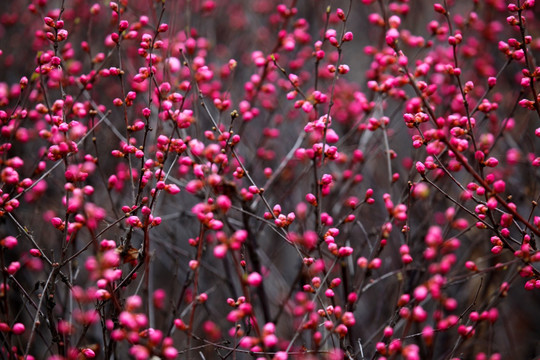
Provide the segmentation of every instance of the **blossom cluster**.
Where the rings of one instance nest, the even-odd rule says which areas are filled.
[[[540,288],[540,255],[535,238],[540,235],[538,174],[540,170],[539,17],[535,0],[467,2],[390,1],[170,0],[35,0],[0,4],[0,262],[3,270],[0,285],[1,358],[48,359],[132,358],[137,360],[186,358],[327,359],[531,358],[537,356],[540,327],[532,319],[539,316],[536,302]]]

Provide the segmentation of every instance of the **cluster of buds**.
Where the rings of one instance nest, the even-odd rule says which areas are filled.
[[[268,220],[274,219],[274,222],[276,226],[284,228],[288,227],[291,223],[295,220],[296,216],[294,212],[291,212],[286,215],[282,214],[281,206],[278,204],[273,207],[272,213],[268,212],[264,212],[264,218]]]

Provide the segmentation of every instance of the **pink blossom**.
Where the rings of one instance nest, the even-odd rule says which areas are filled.
[[[259,273],[255,272],[253,272],[249,274],[247,278],[247,282],[250,286],[257,287],[262,283],[262,277]]]

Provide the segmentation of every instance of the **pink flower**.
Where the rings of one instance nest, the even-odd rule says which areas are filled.
[[[12,327],[12,332],[16,335],[20,335],[24,333],[25,332],[25,328],[24,324],[20,323],[15,323]]]
[[[171,194],[174,195],[180,192],[180,188],[175,184],[170,184],[165,187],[165,189],[166,191]]]
[[[8,236],[0,240],[0,245],[1,245],[9,249],[11,249],[17,246],[18,242],[16,238],[12,236]]]
[[[257,287],[261,284],[263,279],[261,275],[260,274],[256,272],[253,272],[249,274],[247,278],[247,282],[250,286]]]
[[[87,348],[85,348],[81,350],[81,353],[87,358],[94,358],[96,356],[95,352],[91,349]]]

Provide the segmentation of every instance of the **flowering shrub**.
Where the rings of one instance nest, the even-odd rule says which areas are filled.
[[[149,0],[5,1],[0,6],[0,138],[0,260],[3,271],[0,283],[0,352],[5,359],[163,358],[360,359],[531,358],[538,355],[540,270],[536,238],[540,233],[538,170],[540,163],[540,68],[535,64],[540,51],[540,21],[534,1],[397,1]]]

